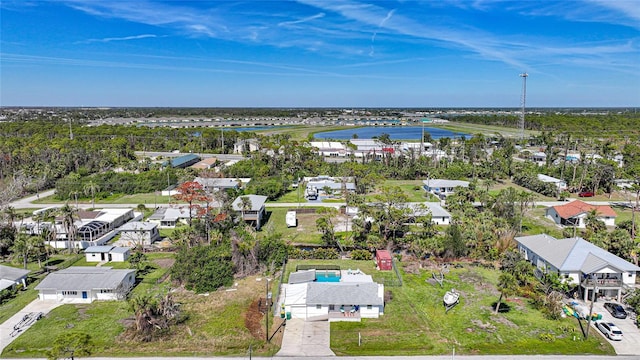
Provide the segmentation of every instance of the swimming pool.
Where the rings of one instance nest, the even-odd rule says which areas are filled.
[[[340,280],[340,274],[334,271],[316,271],[316,281],[319,282],[339,282]]]

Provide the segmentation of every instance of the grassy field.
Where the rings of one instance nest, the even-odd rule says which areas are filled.
[[[430,125],[430,127],[446,129],[452,131],[465,133],[473,135],[474,134],[481,133],[485,135],[494,135],[498,133],[506,137],[520,137],[521,135],[520,129],[516,128],[506,127],[491,125],[483,125],[451,121],[441,125]],[[539,131],[525,130],[525,134],[527,137],[538,134]]]
[[[269,218],[263,229],[272,229],[277,233],[282,234],[282,238],[286,241],[291,244],[321,245],[322,241],[320,232],[316,228],[315,220],[319,217],[315,214],[297,214],[298,223],[298,227],[287,227],[285,219],[288,209],[284,208],[268,208],[267,210]]]
[[[438,201],[438,199],[433,196],[429,194],[429,198],[423,186],[424,184],[422,180],[386,180],[377,188],[379,189],[386,186],[387,187],[399,187],[408,198],[410,203],[411,202]],[[365,201],[375,201],[375,195],[379,193],[379,190],[370,193],[365,196]]]
[[[244,356],[251,344],[255,355],[261,356],[273,355],[278,347],[273,344],[265,344],[261,320],[263,316],[252,306],[260,296],[264,297],[264,281],[258,281],[257,276],[238,280],[235,292],[222,290],[207,294],[198,295],[182,290],[178,290],[172,294],[186,315],[186,321],[173,327],[170,333],[161,336],[149,342],[142,342],[134,338],[125,328],[132,323],[133,315],[126,301],[109,301],[78,305],[68,304],[55,309],[7,347],[3,353],[3,357],[43,357],[57,335],[72,330],[91,334],[94,346],[92,355],[113,357],[126,356],[151,356],[155,355],[178,356],[190,356],[227,355]],[[146,292],[164,284],[158,284],[158,280],[167,272],[174,255],[169,253],[151,253],[147,255],[150,261],[156,264],[156,269],[145,275],[140,283],[134,288],[132,296]],[[253,314],[253,327],[247,327],[249,314]],[[21,305],[13,301],[15,306]]]
[[[494,286],[498,276],[498,271],[464,265],[461,269],[455,268],[446,276],[444,288],[426,282],[432,276],[429,271],[420,270],[413,274],[404,274],[404,287],[385,287],[391,299],[385,306],[385,314],[378,319],[363,319],[361,323],[331,322],[331,346],[336,355],[350,356],[373,355],[381,356],[431,354],[448,354],[455,348],[456,353],[469,354],[615,354],[612,348],[599,334],[595,334],[584,342],[575,319],[548,320],[528,304],[526,299],[509,299],[508,304],[510,311],[496,315],[491,308],[499,296]],[[442,303],[443,294],[451,288],[456,288],[461,294],[461,303],[446,315]],[[550,334],[550,340],[541,340],[541,334]],[[362,337],[362,345],[358,346],[358,334]]]
[[[142,194],[124,195],[115,195],[102,199],[96,199],[95,203],[97,207],[101,206],[99,204],[143,204],[147,206],[145,207],[151,208],[155,206],[155,204],[167,204],[174,200],[168,196],[162,196],[155,193],[140,193]],[[61,200],[57,199],[53,196],[44,197],[32,202],[36,204],[45,204],[50,203],[63,204],[68,202],[71,204],[75,204],[75,200]],[[91,199],[83,198],[85,199],[78,199],[78,204],[82,204],[84,205],[91,204]]]

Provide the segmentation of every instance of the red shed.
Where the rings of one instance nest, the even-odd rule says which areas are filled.
[[[376,253],[376,257],[377,265],[379,270],[392,270],[392,259],[390,254],[388,250],[377,250]]]

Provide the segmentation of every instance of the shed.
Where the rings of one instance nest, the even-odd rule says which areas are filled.
[[[392,268],[392,260],[391,255],[388,250],[377,250],[376,253],[376,258],[377,266],[379,270],[391,270]]]

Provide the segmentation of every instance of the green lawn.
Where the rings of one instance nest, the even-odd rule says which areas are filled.
[[[426,192],[423,186],[424,184],[422,180],[386,180],[381,184],[380,184],[376,190],[366,195],[365,200],[369,202],[376,201],[375,196],[379,191],[380,188],[385,187],[399,187],[407,197],[409,202],[439,201],[436,197]]]
[[[316,228],[315,222],[318,217],[316,214],[297,214],[298,223],[298,227],[287,227],[285,219],[288,208],[267,208],[268,215],[269,217],[267,223],[263,226],[263,230],[272,228],[277,233],[282,234],[282,238],[289,243],[295,244],[319,245],[322,243],[321,239],[321,235]]]
[[[170,196],[162,196],[155,193],[142,193],[140,194],[124,195],[118,194],[102,199],[96,198],[95,203],[98,208],[100,203],[107,204],[144,204],[149,208],[153,208],[157,204],[167,204],[174,201]],[[71,204],[75,204],[75,200],[61,200],[57,199],[53,196],[44,197],[32,202],[37,204],[42,203],[58,203],[63,204],[68,202]],[[78,199],[78,203],[84,205],[91,204],[91,198],[84,198],[82,199]]]
[[[431,277],[431,272],[422,270],[415,274],[404,274],[404,287],[385,287],[391,298],[385,305],[385,314],[378,319],[363,319],[361,323],[331,322],[331,348],[338,356],[361,356],[368,355],[387,356],[398,355],[431,355],[452,353],[453,347],[458,354],[614,354],[612,347],[597,333],[584,342],[575,319],[565,319],[558,321],[548,320],[528,304],[526,299],[511,299],[508,303],[511,309],[508,313],[494,314],[490,306],[499,298],[494,286],[497,281],[498,271],[464,265],[461,269],[454,269],[446,276],[444,288],[425,282]],[[461,294],[461,303],[446,315],[442,303],[443,294],[451,288],[456,288]],[[541,340],[540,334],[551,334],[551,341]],[[358,347],[358,334],[362,339],[362,345]]]
[[[37,282],[28,284],[27,289],[19,292],[14,298],[4,303],[0,304],[0,323],[2,323],[9,319],[12,316],[17,313],[34,300],[38,298],[38,291],[34,290],[34,288],[37,284]]]

